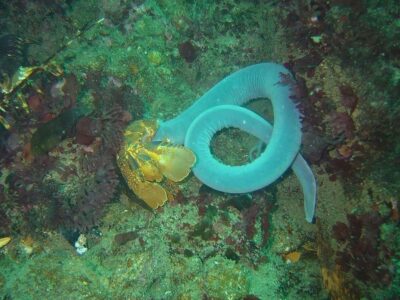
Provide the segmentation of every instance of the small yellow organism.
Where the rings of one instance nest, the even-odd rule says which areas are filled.
[[[154,209],[160,207],[169,199],[173,199],[173,195],[168,188],[168,180],[175,182],[181,181],[189,175],[191,168],[196,162],[195,156],[191,150],[182,146],[177,146],[166,143],[157,145],[153,145],[151,141],[156,131],[157,126],[156,121],[150,120],[140,120],[134,122],[127,127],[124,134],[124,143],[120,151],[117,156],[117,163],[130,189],[149,206]]]
[[[2,237],[4,238],[0,238],[0,248],[4,247],[6,245],[11,241],[11,237]]]
[[[287,264],[288,263],[294,263],[298,262],[302,254],[298,251],[294,251],[292,252],[288,252],[290,253],[283,254],[283,257]]]

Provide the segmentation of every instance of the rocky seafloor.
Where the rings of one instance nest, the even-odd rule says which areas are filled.
[[[400,7],[396,1],[341,1],[127,1],[121,0],[83,1],[19,1],[0,2],[0,299],[398,299],[400,292],[400,248],[398,199],[400,183],[399,158],[400,32],[399,27]],[[316,224],[305,222],[301,187],[290,170],[275,183],[258,191],[243,195],[221,193],[204,186],[192,175],[172,187],[175,198],[156,210],[149,209],[126,185],[115,160],[123,139],[124,128],[132,121],[143,119],[169,119],[177,115],[224,77],[242,67],[264,61],[282,63],[292,72],[297,83],[296,96],[303,118],[303,138],[301,152],[314,172],[319,187]],[[227,164],[241,164],[249,161],[249,152],[257,141],[238,130],[229,128],[212,139],[212,152]],[[258,100],[249,104],[248,108],[272,120],[269,101]]]

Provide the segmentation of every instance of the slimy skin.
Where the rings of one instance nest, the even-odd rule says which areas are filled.
[[[304,193],[306,218],[307,222],[312,222],[315,214],[316,194],[315,178],[304,159],[298,154],[301,141],[301,129],[300,114],[291,98],[290,86],[281,83],[282,74],[290,76],[289,71],[279,64],[269,63],[261,63],[244,68],[230,75],[221,81],[202,96],[191,106],[176,117],[160,124],[153,141],[160,141],[167,140],[176,144],[183,144],[195,153],[197,161],[193,169],[195,176],[205,184],[219,191],[230,193],[246,193],[260,189],[274,182],[291,166],[299,179]],[[253,135],[268,144],[266,150],[255,160],[247,164],[239,166],[228,166],[215,159],[210,150],[210,143],[213,136],[216,132],[227,127],[236,127]],[[274,116],[273,128],[264,118],[240,106],[255,98],[269,98],[272,104]]]

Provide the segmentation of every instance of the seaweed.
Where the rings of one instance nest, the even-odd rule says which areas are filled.
[[[339,265],[344,272],[351,273],[357,279],[363,282],[367,282],[375,286],[388,286],[391,282],[393,276],[391,258],[392,254],[380,237],[380,226],[384,223],[384,218],[377,212],[373,211],[359,215],[351,214],[347,215],[347,224],[341,222],[337,222],[332,229],[333,236],[339,244],[339,248],[336,254],[336,258],[335,262]]]

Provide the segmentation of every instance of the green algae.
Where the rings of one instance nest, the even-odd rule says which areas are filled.
[[[215,258],[208,260],[205,266],[206,271],[205,282],[205,287],[210,298],[225,299],[239,299],[248,294],[249,286],[247,273],[248,271],[244,269],[234,262],[217,256]]]

